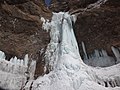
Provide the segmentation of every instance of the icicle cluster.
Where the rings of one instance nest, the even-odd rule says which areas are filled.
[[[36,65],[36,61],[31,61],[31,63],[29,67],[28,66],[28,60],[29,62],[28,54],[25,55],[24,59],[18,59],[15,55],[15,57],[10,59],[10,61],[9,61],[5,59],[5,55],[4,52],[0,51],[0,80],[1,84],[0,82],[0,87],[11,90],[20,90],[25,84],[27,80],[28,77],[30,81],[31,80],[35,79],[34,78],[34,76]]]
[[[10,61],[5,60],[5,56],[4,52],[0,51],[0,70],[11,73],[20,74],[25,75],[23,74],[27,71],[28,63],[28,54],[26,54],[24,60],[22,59],[17,59],[16,55],[15,57],[10,59]]]
[[[83,58],[84,57],[83,61],[87,64],[87,65],[99,67],[106,67],[111,66],[115,64],[120,62],[120,52],[119,48],[116,48],[112,46],[113,47],[111,47],[114,54],[116,58],[116,60],[112,57],[108,55],[106,51],[102,49],[103,50],[94,50],[94,53],[90,54],[87,54],[85,47],[85,45],[83,41],[82,43],[82,47],[84,54]]]

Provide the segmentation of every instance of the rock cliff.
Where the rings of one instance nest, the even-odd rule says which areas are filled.
[[[43,17],[50,20],[52,15],[52,11],[56,12],[63,11],[67,11],[71,12],[75,11],[79,9],[82,9],[86,7],[90,4],[95,2],[98,0],[75,0],[73,3],[73,0],[68,0],[70,1],[64,0],[60,0],[63,2],[58,3],[57,1],[53,0],[51,5],[50,10],[47,10],[43,1],[39,0],[1,0],[0,3],[0,50],[4,51],[7,55],[6,59],[7,57],[8,61],[11,57],[16,56],[22,59],[25,54],[29,54],[29,58],[31,58],[37,60],[37,63],[36,76],[42,75],[43,73],[44,61],[42,61],[44,54],[40,55],[40,50],[44,48],[43,52],[44,51],[50,39],[49,34],[49,32],[44,31],[42,28],[42,23],[40,20],[41,17]],[[106,3],[99,8],[94,9],[90,11],[86,11],[82,14],[78,15],[78,17],[74,27],[75,32],[79,46],[80,47],[81,47],[81,43],[83,40],[85,44],[87,48],[87,52],[89,53],[93,52],[94,49],[106,49],[109,54],[109,55],[113,56],[113,54],[110,47],[113,46],[120,47],[120,1],[118,0],[108,0]],[[81,54],[82,56],[82,52],[80,50]]]

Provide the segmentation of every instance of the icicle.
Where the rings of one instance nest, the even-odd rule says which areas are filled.
[[[17,62],[17,57],[15,56],[13,60],[13,62],[16,66]]]
[[[102,51],[99,51],[100,56],[103,57],[104,56]]]
[[[120,52],[119,52],[117,48],[116,50],[116,48],[112,46],[111,48],[117,60],[117,64],[118,63],[120,62]]]
[[[99,51],[97,50],[95,50],[95,56],[99,58],[100,56]]]
[[[114,83],[112,81],[110,82],[112,87],[114,87]]]
[[[107,52],[104,50],[102,50],[103,57],[104,56],[108,56]]]
[[[115,81],[118,87],[119,86],[120,88],[120,78],[118,77],[114,79],[116,80]]]
[[[24,59],[20,60],[20,65],[23,66],[23,60]]]
[[[105,85],[104,81],[100,81],[100,83],[102,86],[106,86]]]
[[[14,59],[13,56],[10,60],[11,63],[14,63]]]
[[[20,59],[18,59],[17,62],[18,65],[20,65]]]
[[[29,68],[30,76],[30,80],[33,80],[34,79],[34,75],[36,67],[36,61],[32,61]]]
[[[115,88],[117,86],[116,82],[114,81],[116,80],[113,80],[114,86]]]
[[[82,44],[83,51],[85,55],[85,59],[89,59],[88,58],[86,51],[85,45],[83,41]]]
[[[24,58],[24,64],[27,68],[28,65],[28,63],[29,57],[28,59],[28,54],[26,54]]]
[[[75,23],[77,19],[76,15],[72,15],[72,17],[71,17],[73,22]]]
[[[111,84],[110,86],[109,81],[106,82],[108,87],[111,87]]]
[[[4,52],[0,51],[0,60],[5,60],[5,56]]]

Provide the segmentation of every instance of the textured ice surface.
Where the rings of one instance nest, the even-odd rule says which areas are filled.
[[[51,41],[50,42],[47,48],[46,55],[46,61],[47,65],[51,66],[50,70],[53,70],[48,74],[43,75],[45,76],[40,76],[38,79],[33,82],[32,86],[32,90],[120,90],[120,88],[117,86],[120,86],[120,64],[115,65],[110,67],[104,68],[95,68],[85,65],[81,59],[78,48],[75,36],[73,31],[72,24],[72,16],[67,13],[63,13],[62,12],[58,13],[53,13],[52,21],[50,22],[44,22],[43,26],[44,28],[45,29],[50,30]],[[104,51],[102,51],[102,52],[106,58],[107,54],[105,51]],[[97,58],[98,57],[98,53],[97,50],[95,54]],[[105,59],[104,57],[103,60]]]
[[[28,66],[28,59],[29,61],[28,56],[28,54],[26,54],[24,60],[22,58],[21,60],[19,59],[15,56],[15,57],[10,59],[10,61],[5,60],[5,56],[4,52],[0,51],[0,87],[1,87],[8,90],[19,90],[23,89],[27,81],[27,80],[31,80],[35,78],[33,78],[34,74],[36,65],[36,61],[31,61],[31,63],[29,67]]]

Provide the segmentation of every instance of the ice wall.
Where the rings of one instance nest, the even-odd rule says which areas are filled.
[[[31,84],[32,90],[120,90],[120,69],[120,64],[115,65],[111,67],[103,68],[95,68],[88,66],[83,63],[79,54],[79,52],[76,40],[74,34],[72,26],[72,16],[67,13],[63,13],[61,12],[59,13],[53,13],[52,21],[50,22],[48,22],[44,21],[43,25],[44,29],[50,30],[51,41],[47,48],[46,55],[45,60],[46,58],[46,62],[51,68],[52,66],[50,73],[43,76],[41,76],[32,83],[34,84]],[[102,53],[105,58],[107,55],[107,54],[103,49]],[[97,51],[96,52],[95,54],[97,58],[99,55]]]
[[[18,59],[15,55],[15,57],[10,59],[10,61],[9,61],[5,59],[5,55],[4,52],[0,51],[0,87],[5,88],[3,89],[14,90],[19,90],[23,88],[24,88],[25,84],[26,84],[27,80],[33,79],[34,74],[35,70],[35,65],[36,65],[35,61],[31,61],[31,65],[29,67],[28,65],[29,57],[28,59],[28,54],[26,54],[24,59]]]

